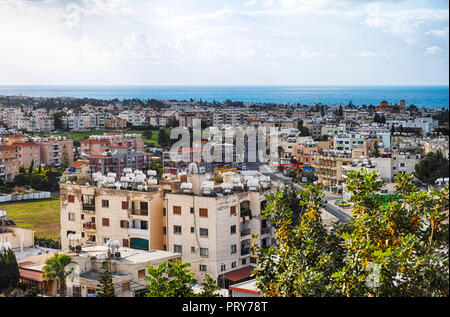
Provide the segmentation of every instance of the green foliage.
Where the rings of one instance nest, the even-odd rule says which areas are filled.
[[[381,198],[376,194],[383,184],[378,178],[377,172],[363,171],[349,173],[347,179],[348,189],[352,194],[354,206],[349,224],[334,224],[328,231],[322,223],[319,210],[320,202],[318,189],[308,186],[304,192],[300,193],[303,211],[300,223],[293,225],[290,214],[285,212],[284,208],[290,198],[279,192],[268,198],[269,201],[277,201],[276,206],[269,204],[265,212],[266,217],[270,216],[276,227],[275,237],[279,246],[266,249],[255,247],[254,251],[258,257],[258,263],[255,272],[258,286],[265,296],[449,296],[448,219],[449,193],[448,186],[440,190],[420,191],[411,183],[412,175],[403,175],[397,178],[396,195],[397,199],[383,204]]]
[[[214,297],[219,296],[213,293],[219,288],[216,283],[209,275],[205,274],[205,280],[201,285],[202,291],[198,294],[194,293],[193,286],[199,283],[194,278],[194,273],[189,270],[191,263],[184,263],[180,260],[176,262],[163,263],[157,267],[148,266],[148,271],[149,275],[145,277],[149,283],[147,286],[148,291],[145,296],[148,297]]]
[[[419,162],[415,167],[415,175],[419,180],[428,185],[433,185],[438,178],[442,178],[449,177],[449,163],[448,159],[443,156],[441,152],[429,152],[424,159]]]
[[[13,184],[19,186],[31,186],[33,189],[47,191],[55,191],[59,190],[59,178],[62,174],[62,171],[54,170],[50,167],[43,170],[39,169],[33,169],[27,170],[20,168],[19,173],[14,179]]]
[[[19,269],[14,252],[8,248],[0,252],[0,292],[3,292],[7,297],[11,292],[17,285],[19,281],[20,277]]]
[[[30,287],[27,291],[27,292],[24,297],[37,297],[40,293],[40,292],[37,286],[34,286]]]
[[[56,253],[55,255],[47,259],[43,268],[43,275],[44,279],[49,280],[57,280],[60,296],[63,297],[65,296],[66,286],[66,278],[71,272],[66,270],[66,267],[70,264],[74,262],[70,256],[63,254]]]
[[[59,241],[54,240],[50,238],[42,238],[34,237],[34,244],[42,247],[54,249],[60,249],[60,245]]]
[[[99,283],[97,286],[97,291],[98,297],[115,297],[114,287],[111,270],[110,269],[109,262],[106,260],[102,262],[102,264],[100,276]]]

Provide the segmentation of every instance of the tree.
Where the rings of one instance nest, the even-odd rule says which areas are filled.
[[[376,158],[380,157],[379,145],[378,141],[374,141],[373,148],[373,150],[372,155]]]
[[[18,283],[20,278],[20,274],[19,269],[14,252],[9,248],[5,248],[0,253],[0,292],[4,293],[5,297],[9,296],[13,289],[15,289]]]
[[[158,141],[159,145],[163,148],[166,148],[168,146],[169,142],[169,138],[165,129],[160,129],[158,132]]]
[[[55,255],[47,259],[43,268],[43,275],[44,279],[49,280],[57,280],[58,286],[57,286],[61,297],[65,297],[66,285],[66,277],[72,272],[66,270],[67,266],[72,263],[75,263],[70,256],[63,254],[56,253]]]
[[[304,209],[300,223],[292,225],[290,214],[279,208],[266,208],[265,215],[271,215],[276,221],[275,237],[280,247],[260,248],[256,246],[252,250],[258,257],[258,263],[254,272],[258,285],[264,296],[449,296],[448,227],[449,190],[447,186],[440,190],[419,191],[412,182],[413,178],[411,174],[399,174],[396,181],[396,199],[387,202],[378,194],[385,183],[378,178],[378,173],[361,170],[347,173],[347,187],[352,196],[351,201],[355,204],[349,224],[337,223],[326,229],[320,218],[320,195],[319,188],[309,186],[303,191],[298,192],[301,198],[300,204]],[[284,197],[276,193],[273,198],[281,208],[286,202]]]
[[[106,260],[102,262],[102,264],[100,276],[99,283],[97,286],[97,291],[98,297],[115,297],[114,286],[111,272],[109,262]]]
[[[448,159],[444,157],[440,151],[438,152],[430,152],[426,154],[425,158],[418,163],[415,167],[415,172],[414,174],[419,180],[428,185],[433,185],[438,178],[442,178],[449,177],[449,163]]]
[[[198,284],[197,280],[193,277],[194,273],[189,270],[190,264],[180,260],[176,262],[163,263],[157,267],[150,265],[148,267],[148,271],[149,275],[145,277],[149,283],[147,286],[148,291],[145,296],[148,297],[206,297],[217,296],[214,292],[219,289],[220,289],[212,278],[207,274],[205,274],[205,281],[201,284],[202,290],[199,294],[195,294],[193,287]]]

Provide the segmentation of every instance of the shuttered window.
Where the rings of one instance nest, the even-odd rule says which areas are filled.
[[[230,215],[235,215],[236,213],[236,206],[231,206],[230,209]]]
[[[102,218],[102,226],[107,227],[109,227],[109,218]]]
[[[128,202],[126,201],[122,201],[122,209],[128,209]]]
[[[68,195],[68,202],[70,203],[74,203],[74,195]]]
[[[173,206],[173,214],[180,215],[181,215],[181,207],[179,206]]]
[[[204,208],[200,208],[199,211],[199,216],[202,217],[208,217],[208,209]]]

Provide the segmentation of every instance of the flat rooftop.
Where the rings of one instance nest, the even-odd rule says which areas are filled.
[[[113,259],[123,263],[136,264],[154,261],[158,260],[171,259],[177,257],[181,257],[181,254],[167,251],[159,250],[152,250],[148,251],[121,247],[117,250],[121,255],[119,259]],[[101,254],[107,254],[108,250],[108,246],[84,246],[81,253],[77,254],[77,256],[87,256],[91,257],[95,256],[97,257]]]

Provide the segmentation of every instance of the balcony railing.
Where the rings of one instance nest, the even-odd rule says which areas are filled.
[[[88,223],[83,223],[83,229],[88,230],[96,230],[96,224],[91,222],[86,222]]]
[[[241,214],[240,212],[241,217],[245,217],[246,216],[251,217],[251,212],[250,208],[241,208]]]
[[[149,235],[149,231],[148,229],[134,228],[128,228],[128,233],[131,235],[137,236],[141,236],[148,237]]]
[[[250,235],[250,231],[251,233],[250,229],[244,229],[246,230],[242,230],[241,233],[241,237],[244,236],[246,236]]]
[[[250,254],[250,248],[248,247],[244,248],[242,248],[241,251],[241,256],[247,255]]]
[[[270,232],[270,228],[268,227],[264,228],[261,229],[261,234],[266,234]]]
[[[148,216],[148,210],[142,210],[136,209],[132,209],[131,212],[132,215],[147,216]]]
[[[82,208],[84,212],[85,211],[94,212],[95,210],[95,205],[93,204],[82,204]]]

